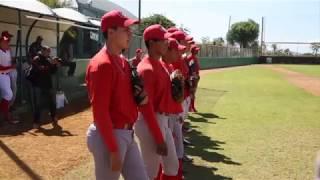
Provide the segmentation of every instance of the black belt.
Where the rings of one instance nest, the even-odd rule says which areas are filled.
[[[1,74],[5,75],[9,75],[9,73],[0,73]]]
[[[169,116],[170,114],[171,113],[162,112],[158,112],[158,114],[166,116]]]

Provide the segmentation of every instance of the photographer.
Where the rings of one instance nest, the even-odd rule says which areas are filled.
[[[48,104],[49,107],[52,123],[55,126],[57,126],[56,109],[55,94],[54,90],[52,86],[52,79],[51,75],[57,71],[57,67],[61,65],[61,60],[57,58],[50,57],[51,50],[48,46],[43,46],[39,55],[34,57],[32,61],[32,65],[34,69],[35,78],[32,83],[32,94],[33,116],[34,120],[33,125],[34,128],[40,128],[40,117],[42,109]]]

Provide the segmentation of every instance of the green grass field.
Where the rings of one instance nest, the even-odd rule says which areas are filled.
[[[282,179],[313,179],[314,173],[315,154],[320,148],[320,127],[319,116],[320,98],[311,95],[287,82],[279,74],[262,67],[252,66],[241,69],[205,75],[201,80],[197,103],[200,113],[191,115],[191,125],[196,129],[191,138],[196,146],[188,149],[189,154],[195,156],[195,166],[189,166],[188,179],[218,179]]]
[[[194,180],[234,179],[239,180],[276,180],[295,179],[300,180],[313,179],[315,155],[320,148],[320,110],[320,97],[316,97],[290,84],[278,74],[266,68],[258,66],[249,66],[243,68],[222,72],[203,75],[197,95],[197,105],[199,113],[191,114],[188,121],[194,130],[188,135],[195,146],[187,148],[187,153],[195,159],[193,164],[186,165],[186,179]],[[88,179],[93,177],[93,163],[89,162],[67,174],[63,179]],[[304,65],[302,69],[308,69]]]
[[[316,77],[320,77],[320,65],[281,65],[281,67],[283,67],[289,70],[302,73],[306,75],[314,76]]]

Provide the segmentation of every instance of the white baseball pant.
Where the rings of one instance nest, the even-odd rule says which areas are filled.
[[[11,100],[13,96],[13,94],[11,89],[11,85],[10,85],[11,83],[9,74],[4,74],[0,73],[0,97],[8,101],[12,101]]]
[[[174,114],[173,114],[169,116],[169,128],[171,129],[173,136],[176,149],[176,151],[178,159],[182,159],[184,154],[183,136],[182,129],[183,121],[181,116]]]
[[[87,143],[89,151],[93,154],[95,165],[95,170],[96,180],[118,180],[120,177],[120,173],[121,173],[125,180],[148,180],[148,178],[143,162],[142,158],[139,151],[138,146],[133,137],[133,130],[114,129],[114,134],[117,140],[119,152],[122,162],[122,170],[123,171],[119,172],[115,172],[111,170],[110,159],[110,154],[106,147],[106,146],[101,136],[99,131],[94,124],[91,124],[88,129],[87,134]]]
[[[191,97],[189,95],[188,98],[187,96],[183,102],[182,101],[183,112],[181,114],[183,118],[183,120],[187,119],[188,117],[189,109],[191,101]]]
[[[143,159],[146,166],[146,169],[150,179],[153,179],[157,177],[160,163],[162,164],[162,168],[165,175],[172,176],[176,176],[178,172],[179,166],[179,162],[177,157],[173,138],[172,133],[168,126],[168,116],[157,113],[156,116],[157,120],[163,136],[164,140],[167,144],[168,152],[167,156],[161,156],[156,153],[156,144],[152,135],[151,134],[149,129],[141,113],[139,113],[138,120],[135,126],[135,131],[140,143],[139,143]]]
[[[13,105],[15,101],[16,97],[17,89],[17,82],[16,84],[17,80],[17,70],[15,69],[9,72],[11,73],[9,73],[11,84],[11,88],[13,95],[12,99],[11,100],[10,105]]]

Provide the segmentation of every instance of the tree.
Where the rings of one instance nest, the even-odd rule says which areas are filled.
[[[181,24],[179,29],[183,31],[184,32],[188,33],[189,35],[190,31],[189,28],[186,27],[182,24]]]
[[[221,37],[217,37],[219,38],[214,38],[212,44],[218,46],[223,46],[225,42],[223,38]]]
[[[167,28],[175,26],[175,23],[166,17],[160,14],[154,14],[150,16],[142,19],[141,21],[140,28],[139,35],[142,35],[145,29],[146,28],[151,25],[156,24],[160,24],[165,28]]]
[[[317,54],[320,48],[320,43],[312,43],[311,45],[311,49],[312,49],[315,56],[317,56]]]
[[[208,36],[203,37],[201,38],[202,44],[210,44],[210,37]]]
[[[284,50],[285,55],[290,55],[291,57],[292,54],[289,48],[288,48]]]
[[[59,0],[38,0],[41,2],[52,8],[59,8],[63,7],[63,3],[60,3]]]
[[[276,44],[272,44],[273,53],[275,53],[277,49],[277,45]]]
[[[235,23],[231,26],[231,30],[227,33],[227,40],[230,44],[235,45],[233,44],[237,43],[241,46],[239,47],[245,48],[249,47],[257,39],[259,35],[259,25],[254,21],[250,19],[247,21],[239,22]]]

